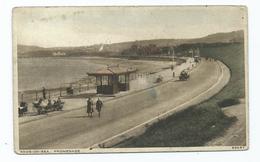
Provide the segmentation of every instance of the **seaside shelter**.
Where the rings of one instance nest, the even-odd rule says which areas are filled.
[[[122,67],[118,65],[114,65],[116,66],[107,66],[107,68],[103,68],[91,73],[86,73],[90,76],[92,76],[96,77],[97,94],[113,94],[117,93],[121,91],[128,91],[130,88],[129,82],[130,80],[130,75],[135,73],[136,71],[136,69],[132,68]]]

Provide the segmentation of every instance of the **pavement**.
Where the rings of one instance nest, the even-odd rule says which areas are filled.
[[[117,135],[165,113],[174,109],[190,100],[191,100],[190,104],[195,104],[207,99],[220,91],[229,80],[229,70],[225,65],[219,62],[214,62],[202,61],[199,66],[193,70],[189,80],[187,81],[181,81],[171,80],[154,87],[147,88],[147,89],[104,102],[104,106],[102,110],[101,118],[99,118],[95,112],[93,118],[88,118],[85,109],[78,109],[39,119],[32,122],[19,123],[19,149],[85,149],[90,147]]]
[[[244,99],[242,99],[240,104],[223,108],[224,113],[228,116],[235,116],[237,119],[237,121],[226,130],[223,135],[212,140],[207,143],[206,146],[247,146],[247,137],[246,122],[247,124],[246,117],[246,107]]]

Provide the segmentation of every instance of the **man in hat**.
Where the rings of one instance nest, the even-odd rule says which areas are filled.
[[[100,118],[102,106],[103,106],[103,103],[100,99],[99,97],[96,103],[96,109],[98,112],[98,114],[99,118]]]

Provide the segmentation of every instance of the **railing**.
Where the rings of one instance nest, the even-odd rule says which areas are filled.
[[[80,94],[96,88],[96,85],[94,84],[88,84],[86,85],[82,85],[72,86],[73,92],[73,94],[68,93],[67,89],[71,87],[70,86],[66,87],[53,88],[49,89],[46,86],[45,92],[45,96],[47,99],[50,98],[55,98],[68,96]],[[39,98],[43,98],[43,90],[41,89],[35,89],[37,90],[19,91],[18,94],[18,100],[19,102],[23,101],[28,102],[32,102],[39,99]]]

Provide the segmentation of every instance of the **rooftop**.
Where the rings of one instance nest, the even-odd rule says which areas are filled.
[[[127,67],[122,67],[118,65],[114,65],[116,66],[107,66],[107,68],[98,69],[96,72],[91,72],[86,74],[94,76],[97,75],[109,75],[118,74],[116,75],[131,73],[135,72],[137,69],[130,67],[131,68]]]

